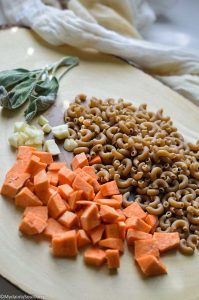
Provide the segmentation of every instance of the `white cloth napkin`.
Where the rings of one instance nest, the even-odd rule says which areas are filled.
[[[146,41],[141,38],[142,33],[155,21],[157,13],[161,13],[171,5],[174,0],[115,0],[70,0],[68,4],[69,10],[60,10],[59,8],[47,6],[40,0],[0,0],[0,10],[5,22],[18,25],[25,25],[30,27],[44,39],[50,43],[55,45],[68,44],[80,48],[94,48],[99,51],[110,54],[116,55],[138,66],[148,73],[153,75],[163,82],[195,103],[199,105],[199,57],[188,52],[178,48],[168,47],[158,44]]]

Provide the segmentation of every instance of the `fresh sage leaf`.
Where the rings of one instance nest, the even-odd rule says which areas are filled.
[[[24,114],[25,116],[26,121],[30,121],[38,112],[41,112],[46,110],[54,103],[56,99],[59,86],[58,80],[54,76],[52,79],[38,84],[35,88],[35,92],[37,92],[37,96],[33,95],[31,97],[30,103]]]
[[[79,64],[79,59],[77,57],[67,56],[69,57],[65,57],[58,62],[58,63],[54,65],[52,72],[54,74],[58,69],[58,68],[66,66],[77,66],[75,65]]]
[[[0,86],[3,86],[8,90],[12,88],[17,84],[28,78],[30,76],[30,72],[28,70],[24,69],[16,69],[12,70],[4,71],[0,72]]]
[[[37,82],[37,83],[35,87],[35,93],[42,95],[47,95],[52,91],[57,93],[59,86],[59,84],[57,79],[54,75],[51,80],[49,78],[44,81],[41,81]]]
[[[21,68],[5,71],[0,72],[0,105],[4,108],[11,110],[16,109],[20,107],[28,101],[30,102],[27,108],[24,113],[26,120],[30,121],[38,112],[43,111],[49,108],[55,101],[57,96],[59,85],[59,80],[72,68],[79,64],[79,60],[77,57],[68,56],[63,58],[59,61],[48,65],[43,68],[30,71],[26,69]],[[65,67],[65,70],[58,79],[57,75],[58,68]]]
[[[0,86],[0,105],[6,108],[10,109],[9,99],[7,90],[2,86]]]
[[[22,82],[13,88],[9,93],[9,99],[11,110],[16,109],[23,105],[29,98],[31,95],[36,83],[34,78],[30,78]]]

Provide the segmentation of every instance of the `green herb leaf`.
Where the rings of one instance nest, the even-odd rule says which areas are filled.
[[[24,69],[16,69],[12,70],[4,71],[0,72],[0,86],[4,86],[8,91],[12,88],[17,84],[28,78],[30,74],[29,74],[30,72],[28,70]]]
[[[57,78],[54,75],[51,80],[49,77],[44,81],[38,81],[35,87],[35,90],[34,90],[36,94],[44,95],[48,95],[51,91],[55,91],[57,92],[59,85]]]
[[[36,82],[34,78],[30,78],[26,80],[17,85],[10,91],[8,95],[9,97],[10,109],[16,109],[23,105],[29,98],[31,95],[36,84]]]
[[[25,102],[29,101],[28,107],[24,113],[26,120],[31,120],[38,112],[43,111],[47,109],[54,103],[56,99],[59,86],[59,81],[68,71],[79,63],[79,59],[75,57],[68,56],[63,58],[57,62],[44,67],[45,68],[38,69],[31,71],[22,68],[0,72],[0,105],[7,109],[13,110],[18,108],[22,106]],[[65,70],[57,80],[56,73],[60,67],[65,67]]]
[[[79,64],[79,61],[78,57],[67,56],[67,57],[62,58],[59,62],[55,63],[52,70],[52,74],[56,74],[54,73],[61,67],[71,66],[75,66]]]
[[[37,93],[37,95],[31,96],[30,103],[24,114],[25,116],[26,121],[29,121],[39,112],[47,110],[55,101],[56,99],[59,86],[58,80],[54,77],[50,80],[48,79],[47,81],[41,82],[36,85],[35,89],[35,93]]]
[[[10,109],[9,100],[8,93],[6,89],[2,86],[0,86],[0,105],[6,108]]]
[[[52,70],[52,74],[54,75],[60,67],[67,67],[64,72],[63,71],[61,75],[60,75],[58,79],[61,80],[64,75],[73,68],[79,64],[79,59],[77,57],[73,57],[70,56],[66,57],[65,57],[58,62],[59,63],[54,64],[54,66]]]

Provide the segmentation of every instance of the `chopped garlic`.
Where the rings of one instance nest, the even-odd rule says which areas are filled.
[[[29,138],[27,134],[23,132],[19,132],[19,134],[24,141],[25,143]]]
[[[48,124],[44,124],[42,128],[43,132],[48,134],[49,133],[52,131],[52,127]]]
[[[34,126],[31,126],[29,125],[25,122],[16,122],[14,126],[14,133],[9,137],[8,141],[10,145],[16,148],[17,148],[22,145],[24,145],[31,146],[36,145],[41,148],[42,145],[44,141],[44,132],[40,129]]]
[[[24,142],[23,137],[21,137],[19,132],[16,132],[12,134],[8,139],[9,144],[13,147],[17,148],[22,145],[23,145]]]
[[[14,132],[23,132],[28,125],[26,122],[16,122],[14,125]]]
[[[32,146],[33,144],[36,145],[42,145],[43,141],[43,138],[39,136],[34,136],[36,137],[29,138],[25,143],[26,146]]]
[[[48,139],[45,143],[45,147],[46,151],[47,151],[53,155],[58,155],[60,152],[59,148],[53,139],[49,140]]]
[[[39,120],[37,120],[39,125],[42,126],[49,123],[48,119],[47,119],[42,115],[40,115],[38,119]]]
[[[68,137],[69,137],[69,133],[68,126],[69,125],[66,124],[62,125],[56,126],[52,128],[53,135],[58,139],[64,139]]]
[[[74,139],[70,138],[68,139],[66,139],[64,143],[64,149],[67,151],[71,151],[72,152],[77,146],[78,148],[78,145],[76,141]]]

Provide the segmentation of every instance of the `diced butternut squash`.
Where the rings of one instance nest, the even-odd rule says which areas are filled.
[[[17,161],[7,173],[0,193],[15,199],[15,205],[25,209],[19,229],[22,233],[30,236],[41,234],[51,239],[52,247],[52,254],[57,257],[76,257],[79,248],[91,244],[95,245],[84,252],[84,259],[85,263],[96,266],[100,266],[106,262],[109,269],[116,269],[120,267],[120,253],[124,251],[125,239],[129,245],[134,245],[134,251],[135,259],[144,275],[149,276],[164,274],[168,271],[159,259],[160,253],[178,247],[180,241],[179,232],[167,233],[155,232],[158,224],[158,217],[145,213],[138,202],[133,202],[127,207],[123,209],[122,204],[123,197],[120,193],[115,179],[102,185],[97,181],[98,177],[92,164],[101,162],[101,158],[98,154],[91,162],[89,166],[86,154],[82,153],[75,156],[72,161],[72,172],[64,162],[54,162],[51,154],[47,152],[37,151],[34,147],[20,146],[18,152]]]
[[[69,196],[73,191],[73,190],[70,185],[66,184],[65,184],[58,186],[58,192],[64,200],[68,200]]]
[[[118,201],[120,203],[120,207],[122,205],[122,201],[123,197],[120,193],[119,195],[113,195],[111,198]]]
[[[119,230],[118,225],[117,223],[113,224],[106,224],[105,227],[105,234],[106,238],[120,238],[120,234]]]
[[[156,240],[159,248],[160,252],[165,252],[169,250],[177,248],[179,245],[180,239],[179,234],[178,232],[168,233],[159,232],[155,232],[153,236],[154,240]]]
[[[106,254],[103,250],[96,247],[89,247],[84,253],[84,259],[85,263],[91,265],[99,267],[100,266],[105,263],[106,258]]]
[[[26,187],[34,193],[34,186],[33,182],[29,179],[25,182],[24,187]]]
[[[54,186],[55,185],[50,185],[50,189],[51,189],[57,192],[58,191],[58,187]]]
[[[114,223],[117,219],[119,216],[119,215],[115,209],[109,206],[105,205],[101,205],[100,208],[100,213],[102,220],[106,223]]]
[[[19,173],[18,175],[15,173],[11,174],[9,174],[9,176],[5,178],[5,180],[1,188],[1,194],[8,197],[13,198],[14,198],[19,191],[24,185],[27,179],[28,180],[30,176],[28,173]]]
[[[77,169],[78,168],[84,168],[82,167],[87,166],[89,165],[88,160],[85,154],[86,153],[81,153],[77,155],[73,158],[71,165],[73,170]]]
[[[47,174],[48,180],[51,185],[56,186],[58,185],[58,172],[54,171],[48,171]]]
[[[119,209],[116,209],[117,213],[118,211],[119,216],[117,220],[117,222],[121,221],[119,222],[125,222],[126,218],[124,214],[123,215],[123,210]]]
[[[74,191],[69,194],[68,197],[68,203],[71,209],[71,210],[75,210],[76,204],[76,202],[82,198],[83,191],[81,190],[77,190],[79,191]]]
[[[157,275],[166,274],[167,272],[166,268],[163,263],[154,256],[152,255],[145,255],[147,256],[143,256],[138,259],[137,258],[137,262],[142,271],[144,275],[149,276],[153,276]]]
[[[76,176],[76,174],[72,171],[66,167],[64,167],[60,169],[58,173],[59,185],[67,184],[72,185],[73,182]]]
[[[66,211],[59,217],[58,222],[59,222],[64,226],[69,229],[73,228],[73,227],[78,225],[78,218],[76,214],[72,212],[68,211]]]
[[[23,146],[19,146],[18,148],[17,159],[20,160],[26,161],[30,160],[31,157],[34,151],[36,151],[36,148],[35,147]]]
[[[39,172],[34,176],[34,180],[35,192],[38,197],[41,198],[42,193],[46,193],[50,186],[50,185],[48,181],[48,177],[45,170],[43,170]]]
[[[35,235],[39,234],[43,232],[47,225],[47,221],[48,215],[47,217],[48,212],[47,211],[47,207],[38,206],[36,207],[27,207],[24,212],[21,224],[19,225],[19,229],[23,234],[30,235]]]
[[[50,216],[54,218],[55,219],[59,218],[67,209],[67,207],[66,203],[61,197],[58,193],[54,193],[50,198],[48,202],[48,209]]]
[[[149,231],[153,234],[155,231],[158,225],[159,221],[158,222],[158,217],[154,215],[148,214],[145,218],[144,220],[147,224],[151,226],[151,231]]]
[[[77,236],[77,244],[78,248],[80,248],[85,246],[91,243],[91,242],[86,232],[82,229],[80,229],[79,231],[78,229]]]
[[[102,162],[101,157],[98,155],[95,156],[95,157],[91,159],[89,163],[90,165],[99,164]]]
[[[47,225],[44,231],[44,235],[49,238],[53,238],[56,235],[67,231],[67,229],[54,219],[53,218],[49,218],[47,222]]]
[[[23,234],[30,235],[36,235],[42,233],[47,225],[48,224],[34,214],[30,214],[32,213],[28,214],[23,218],[21,223],[19,227],[19,229]]]
[[[6,174],[6,179],[15,174],[15,175],[19,175],[25,173],[26,173],[26,169],[28,164],[28,161],[18,160],[14,163],[14,164],[8,171]]]
[[[76,256],[78,252],[77,247],[77,238],[75,230],[71,230],[64,233],[60,233],[59,235],[55,235],[52,239],[52,252],[54,256],[59,257],[72,257]]]
[[[119,251],[115,249],[109,249],[104,252],[106,252],[106,256],[107,264],[109,269],[116,269],[120,267],[120,260]]]
[[[78,168],[74,170],[74,172],[77,176],[78,175],[87,182],[91,181],[93,178],[89,175],[91,174],[86,173],[83,169],[79,168]]]
[[[127,240],[127,244],[130,245],[134,245],[134,242],[137,240],[139,240],[152,239],[152,234],[151,234],[141,231],[130,228],[130,229],[127,230],[127,237],[126,235]]]
[[[118,189],[116,181],[112,181],[108,182],[102,185],[101,186],[100,190],[103,196],[103,197],[115,195],[120,194],[119,189]]]
[[[48,165],[52,163],[53,163],[53,157],[51,153],[42,151],[34,151],[33,154],[34,155],[40,158],[40,162],[44,163]]]
[[[92,178],[97,180],[98,178],[97,173],[96,175],[94,167],[90,166],[85,166],[85,168],[84,166],[82,170],[91,176]]]
[[[124,252],[124,243],[122,239],[116,238],[108,238],[106,239],[100,240],[98,244],[99,244],[99,246],[112,249],[116,249],[120,251],[120,252]]]
[[[112,207],[116,209],[118,209],[122,206],[120,204],[117,200],[111,199],[98,199],[93,201],[100,205],[106,205]]]
[[[48,210],[46,206],[37,206],[35,207],[29,207],[25,208],[24,212],[23,213],[23,217],[24,217],[29,214],[33,214],[41,219],[46,222],[47,222],[48,216]]]
[[[148,233],[150,232],[151,228],[152,227],[143,221],[143,220],[136,217],[130,217],[132,218],[127,218],[125,224],[126,222],[126,226],[127,230],[129,228],[134,228],[134,229]]]
[[[74,190],[82,190],[83,192],[83,197],[85,197],[85,199],[89,200],[93,200],[94,198],[94,192],[93,187],[78,175],[77,175],[74,180],[72,186]]]
[[[93,178],[93,179],[89,181],[89,182],[93,188],[95,193],[99,192],[101,187],[102,186],[98,183],[97,179]]]
[[[40,161],[39,157],[38,157],[34,155],[32,155],[31,158],[28,163],[26,170],[26,172],[33,176],[34,176],[41,171],[46,169],[47,165],[47,164],[40,162]]]
[[[98,191],[94,198],[94,201],[97,201],[99,199],[103,199],[104,198],[100,190],[99,193]]]
[[[137,202],[134,202],[123,210],[124,215],[129,218],[132,217],[136,217],[142,219],[144,219],[146,216],[146,214]]]
[[[96,227],[100,224],[100,220],[98,212],[98,210],[97,206],[93,204],[93,205],[88,206],[84,211],[80,218],[81,225],[84,230],[88,231]]]
[[[52,162],[48,167],[48,171],[58,172],[61,168],[66,167],[66,163],[64,162]]]
[[[31,192],[27,187],[23,187],[20,192],[15,196],[15,205],[22,208],[26,208],[28,206],[41,206],[43,204],[38,197]]]
[[[119,234],[120,232],[120,238],[124,240],[126,236],[126,226],[125,222],[121,221],[120,221],[116,224],[118,224]]]
[[[152,255],[156,257],[157,258],[159,258],[159,251],[157,243],[154,239],[146,239],[144,240],[136,240],[134,243],[134,250],[135,258],[136,260],[141,257],[147,255]]]
[[[76,203],[77,206],[82,205],[93,205],[94,204],[93,201],[85,200],[78,200]]]
[[[101,239],[105,228],[104,229],[104,224],[100,224],[100,225],[96,227],[88,232],[92,242],[94,244],[98,243]]]
[[[47,205],[49,200],[53,194],[54,194],[58,191],[54,190],[50,185],[50,188],[47,190],[39,193],[39,199],[44,203],[42,204]]]

